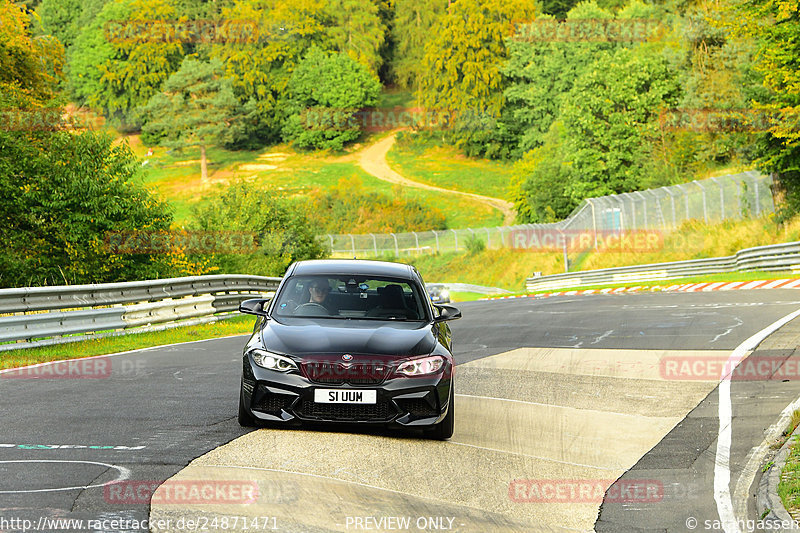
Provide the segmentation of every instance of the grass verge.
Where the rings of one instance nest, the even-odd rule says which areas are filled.
[[[759,219],[731,220],[716,224],[706,224],[692,219],[665,237],[665,247],[645,253],[622,253],[601,250],[569,254],[570,273],[579,276],[582,271],[615,267],[651,264],[684,260],[729,256],[745,248],[800,240],[800,216],[782,225],[775,223],[773,214]],[[486,249],[472,253],[466,251],[441,253],[409,257],[403,256],[398,261],[415,265],[428,282],[470,283],[503,288],[513,291],[523,291],[525,280],[540,271],[543,275],[561,274],[565,272],[563,252],[506,248],[502,249]],[[738,281],[787,277],[788,273],[735,273],[671,281],[667,284],[695,281]],[[617,286],[645,285],[646,283],[628,282]],[[650,285],[663,285],[665,281],[653,281]]]
[[[781,472],[780,479],[777,490],[779,496],[785,508],[794,519],[800,518],[800,436],[791,436],[794,431],[800,423],[800,411],[795,411],[792,415],[791,425],[783,435],[789,436],[792,440],[786,462]]]
[[[213,323],[193,326],[178,327],[162,331],[130,334],[79,341],[70,343],[0,352],[0,369],[5,369],[51,361],[80,358],[114,353],[156,346],[249,333],[252,329],[255,318],[248,316],[237,316],[232,318]]]
[[[457,148],[433,145],[433,143],[416,140],[407,134],[401,132],[396,143],[387,155],[387,160],[394,169],[404,176],[415,181],[454,190],[479,194],[502,199],[509,199],[509,185],[513,180],[514,171],[512,163],[465,157]]]

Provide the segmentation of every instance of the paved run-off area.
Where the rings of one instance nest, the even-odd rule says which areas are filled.
[[[250,433],[194,461],[173,480],[225,479],[255,481],[264,496],[256,505],[195,505],[192,514],[272,516],[289,531],[347,531],[357,517],[450,517],[457,531],[592,529],[604,491],[664,436],[716,385],[712,381],[668,381],[658,374],[661,359],[687,356],[687,351],[524,348],[463,364],[457,368],[456,431],[449,443],[390,435],[291,430],[264,430]],[[549,500],[550,483],[561,484],[561,491],[573,488],[565,480],[595,480],[589,499],[579,494],[544,503],[528,501],[533,497]],[[153,518],[186,517],[189,508],[169,504],[153,506]],[[718,359],[725,351],[693,351],[693,357]]]
[[[664,465],[672,450],[693,452],[671,455],[684,462],[713,462],[716,433],[713,405],[699,414],[697,410],[713,399],[717,381],[712,370],[749,336],[800,307],[800,293],[790,290],[584,296],[463,303],[464,318],[453,323],[456,361],[456,432],[449,442],[423,440],[414,435],[381,431],[265,428],[245,433],[235,423],[242,337],[147,350],[113,357],[114,367],[105,379],[0,379],[4,419],[0,450],[0,516],[39,516],[152,518],[155,531],[184,531],[191,517],[216,522],[216,530],[254,530],[252,518],[259,518],[258,528],[285,531],[534,531],[589,530],[604,523],[607,531],[628,531],[644,523],[637,510],[647,508],[649,525],[661,531],[676,507],[656,504],[687,497],[687,489],[709,517],[715,515],[713,478],[701,474],[685,483],[662,468],[636,472],[643,465]],[[254,489],[239,502],[177,504],[167,491],[216,478]],[[152,499],[135,502],[116,500],[102,484],[117,479],[155,485],[169,478]],[[750,444],[737,427],[737,393],[747,384],[734,384],[734,448],[730,474],[734,484]],[[750,415],[768,425],[792,398],[789,388],[754,406]],[[630,483],[621,498],[607,487],[621,476]],[[679,431],[700,414],[705,416],[703,424]],[[758,382],[764,392],[773,384]]]
[[[279,528],[291,531],[399,530],[389,517],[404,517],[423,530],[436,530],[423,517],[439,517],[448,528],[459,531],[527,531],[592,530],[608,488],[678,425],[717,386],[718,376],[709,371],[728,359],[734,340],[747,330],[747,312],[770,305],[790,310],[797,302],[754,303],[750,295],[712,304],[710,298],[674,299],[655,298],[555,301],[506,307],[505,325],[487,324],[485,335],[546,313],[572,334],[565,339],[533,321],[526,327],[529,335],[543,337],[548,347],[521,347],[463,363],[456,369],[456,432],[450,442],[433,442],[403,435],[368,432],[267,429],[250,433],[194,461],[173,480],[219,479],[254,482],[265,495],[254,505],[153,505],[151,517],[165,520],[188,516],[232,515],[274,517]],[[611,498],[636,503],[674,502],[686,498],[682,486],[652,476],[630,480]],[[645,329],[630,331],[637,321],[650,322]],[[647,349],[624,344],[649,344]]]

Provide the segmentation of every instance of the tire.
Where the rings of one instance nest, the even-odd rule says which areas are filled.
[[[240,426],[245,427],[253,427],[257,425],[256,420],[252,416],[247,409],[244,404],[244,400],[243,391],[240,391],[240,397],[238,413],[238,422]]]
[[[451,387],[449,399],[448,411],[445,417],[442,421],[426,432],[430,438],[438,440],[446,440],[452,437],[454,430],[454,385],[451,381]]]

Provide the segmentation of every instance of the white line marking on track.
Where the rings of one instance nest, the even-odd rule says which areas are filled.
[[[787,323],[800,315],[800,309],[771,324],[744,341],[733,351],[724,368],[729,369],[727,374],[723,376],[719,386],[719,426],[714,473],[714,498],[717,505],[717,510],[725,533],[741,533],[733,507],[730,485],[730,453],[732,434],[732,409],[730,391],[731,375],[737,365],[745,356],[748,352],[752,351],[769,335]]]
[[[456,393],[455,396],[465,397],[506,402],[526,404],[529,405],[555,408],[578,411],[588,413],[594,412],[598,413],[609,414],[624,417],[642,418],[643,415],[625,413],[621,413],[613,411],[605,411],[572,407],[562,406],[554,404],[549,404],[512,399],[473,395]],[[647,418],[675,418],[673,417],[644,417]]]
[[[624,471],[628,468],[624,466],[612,467],[606,467],[560,460],[546,457],[499,449],[491,448],[467,443],[457,442],[450,440],[449,443],[451,444],[495,452],[526,457],[544,461],[573,466],[583,467],[598,470],[619,472]]]
[[[613,330],[608,330],[603,334],[597,337],[591,344],[596,344],[598,343],[610,335],[615,331]]]
[[[725,332],[717,334],[711,342],[712,343],[716,342],[718,339],[728,334],[734,329],[740,326],[744,323],[743,322],[740,318],[736,317],[732,317],[737,321],[737,324],[727,329]]]
[[[129,479],[131,473],[129,469],[119,466],[100,462],[72,460],[2,460],[0,464],[21,463],[60,463],[87,464],[98,465],[117,470],[120,473],[117,479],[101,484],[60,488],[44,489],[16,490],[0,491],[0,494],[10,494],[33,493],[50,492],[99,488],[112,483],[117,483]]]

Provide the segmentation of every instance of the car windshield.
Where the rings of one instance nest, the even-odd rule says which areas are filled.
[[[299,317],[418,321],[427,320],[426,304],[428,299],[420,295],[417,286],[408,280],[382,277],[348,276],[296,276],[288,279],[278,296],[273,314],[284,317]]]

